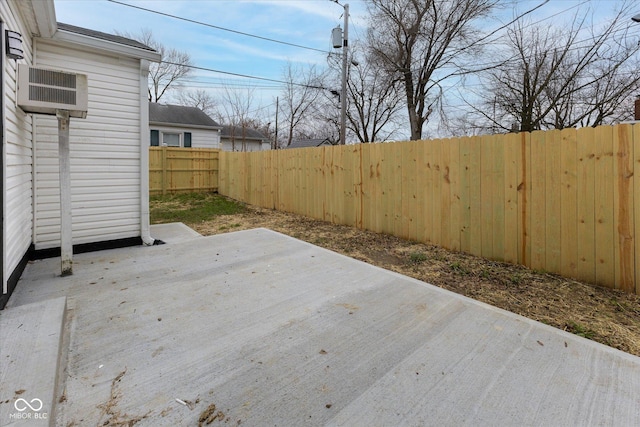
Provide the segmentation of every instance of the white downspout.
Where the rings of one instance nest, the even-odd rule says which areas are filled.
[[[148,86],[149,60],[140,59],[140,81],[139,85],[140,99],[140,193],[141,212],[140,214],[141,228],[141,238],[144,245],[153,245],[156,240],[151,237],[150,230],[149,205],[149,148],[150,144],[149,117],[149,105],[147,96]]]

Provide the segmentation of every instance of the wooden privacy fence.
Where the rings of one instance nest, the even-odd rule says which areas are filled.
[[[218,191],[218,172],[219,150],[215,149],[166,147],[149,147],[149,187],[150,195],[185,192]]]
[[[640,294],[640,216],[640,172],[640,132],[640,124],[612,126],[412,142],[367,144],[245,153],[221,152],[219,193],[251,204],[300,214],[319,219],[438,245],[495,260],[511,262],[593,283]]]

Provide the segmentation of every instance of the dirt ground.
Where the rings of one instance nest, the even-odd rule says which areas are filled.
[[[431,245],[407,241],[395,237],[328,223],[277,211],[249,207],[246,211],[238,214],[217,216],[214,220],[187,224],[204,236],[259,227],[268,228],[377,266],[403,274],[596,341],[635,355],[640,356],[640,297],[609,289],[594,286],[542,272],[536,272],[520,266],[491,261],[461,253],[448,251]]]

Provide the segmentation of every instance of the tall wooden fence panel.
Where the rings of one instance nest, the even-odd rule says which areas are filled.
[[[640,294],[640,187],[640,125],[624,125],[426,141],[369,144],[245,153],[221,152],[220,193],[259,206],[296,213],[323,220],[394,235],[492,259],[510,262],[606,286]]]
[[[163,195],[169,193],[192,192],[212,192],[218,190],[219,158],[219,149],[166,147],[149,147],[149,185],[150,195]]]

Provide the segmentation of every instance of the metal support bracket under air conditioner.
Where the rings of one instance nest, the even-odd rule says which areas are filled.
[[[73,253],[72,240],[72,221],[71,198],[71,187],[69,143],[69,110],[57,110],[56,115],[58,122],[58,147],[60,194],[60,215],[61,257],[61,276],[73,275],[72,266],[72,257]]]

